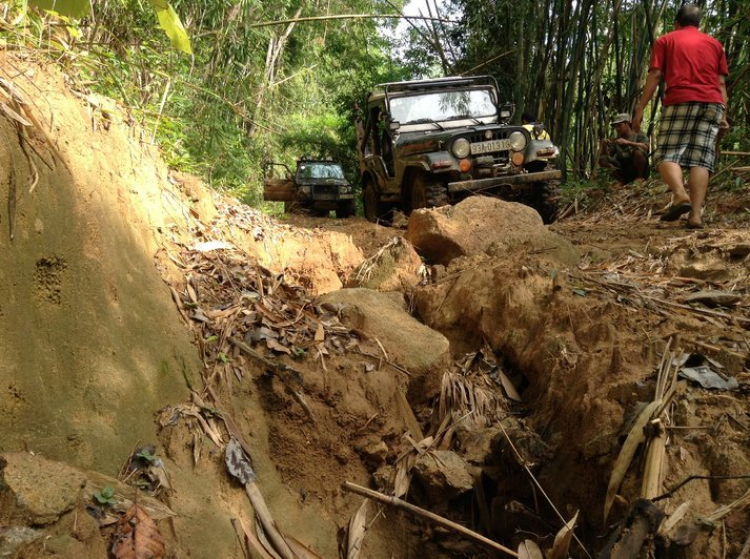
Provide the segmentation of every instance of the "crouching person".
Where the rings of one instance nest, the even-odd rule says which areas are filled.
[[[615,178],[622,184],[626,184],[638,179],[648,178],[649,174],[649,141],[647,136],[640,132],[636,132],[631,126],[631,116],[625,112],[614,116],[611,124],[617,135],[616,139],[604,140],[600,149],[599,166],[610,169]]]

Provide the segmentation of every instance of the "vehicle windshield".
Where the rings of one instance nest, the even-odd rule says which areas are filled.
[[[390,98],[390,110],[392,119],[403,124],[419,122],[442,121],[460,118],[475,118],[496,116],[497,112],[490,89],[483,89],[479,90],[457,90],[424,93],[419,95]]]
[[[345,178],[342,168],[339,164],[318,162],[299,163],[298,176],[303,179],[335,179],[344,180]]]

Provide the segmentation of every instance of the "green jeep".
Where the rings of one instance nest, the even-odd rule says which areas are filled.
[[[285,213],[304,213],[309,212],[319,215],[327,215],[330,210],[335,210],[337,218],[345,218],[355,215],[355,203],[351,185],[347,180],[340,164],[328,159],[312,158],[303,158],[297,161],[297,167],[294,175],[284,163],[269,163],[264,166],[264,201],[283,201]],[[274,178],[273,171],[277,167],[285,171],[283,178]]]
[[[357,122],[359,157],[365,215],[369,221],[387,220],[391,209],[398,208],[408,214],[416,208],[441,206],[474,194],[487,194],[525,203],[538,211],[545,223],[554,221],[558,208],[560,171],[553,164],[558,151],[541,125],[528,128],[508,124],[514,110],[513,104],[500,104],[496,80],[489,76],[432,79],[381,84],[368,96],[364,126]]]

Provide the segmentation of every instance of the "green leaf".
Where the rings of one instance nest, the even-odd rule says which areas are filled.
[[[169,3],[165,0],[150,0],[155,9],[160,25],[170,39],[173,46],[179,50],[187,54],[192,54],[192,51],[189,37],[177,14]]]
[[[29,0],[29,4],[48,11],[53,11],[63,16],[67,16],[73,18],[80,19],[91,15],[91,4],[90,0]]]
[[[219,360],[226,364],[227,363],[231,360],[230,359],[227,355],[222,352],[221,351],[218,355]]]

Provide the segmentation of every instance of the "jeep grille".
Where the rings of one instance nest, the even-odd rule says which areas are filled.
[[[315,199],[322,200],[334,200],[338,199],[339,185],[314,185],[313,188],[313,194]]]

